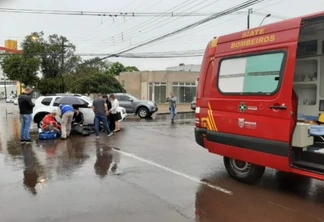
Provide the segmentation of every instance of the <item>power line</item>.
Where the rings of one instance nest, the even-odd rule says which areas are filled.
[[[91,36],[91,33],[102,26],[104,23],[108,21],[108,19],[105,19],[107,20],[101,22],[100,24],[96,26],[92,29],[90,30],[86,30],[88,31],[78,34],[81,35],[88,34],[85,36]],[[126,9],[135,2],[138,0],[133,0],[133,1],[125,6],[119,10],[119,13]],[[115,25],[115,27],[117,23],[115,23],[114,18],[114,17],[112,18],[113,22],[107,25],[106,27],[113,26]],[[141,4],[141,5],[132,9],[134,11],[135,11],[140,8],[144,4]],[[124,21],[121,25],[121,26],[127,22],[129,20],[125,21],[125,17],[124,19]],[[147,0],[147,1],[143,3],[145,3],[151,0]],[[163,0],[158,0],[161,1]]]
[[[102,57],[100,60],[103,60],[113,56],[119,56],[122,54],[133,50],[147,45],[160,40],[164,39],[182,32],[208,22],[215,19],[232,13],[245,8],[249,7],[253,5],[261,2],[265,0],[248,0],[243,3],[223,11],[215,14],[207,18],[201,20],[192,24],[186,26],[177,30],[171,32],[161,36],[135,46],[127,49],[122,50],[109,56]]]
[[[99,46],[101,48],[106,47],[112,45],[116,45],[121,44],[121,43],[130,41],[130,39],[136,39],[138,35],[139,36],[143,35],[143,31],[146,30],[148,30],[144,33],[147,33],[153,31],[162,27],[176,20],[180,19],[181,18],[176,18],[175,20],[164,23],[157,26],[154,24],[148,27],[141,30],[141,33],[135,34],[134,36],[128,37],[127,35],[127,31],[122,33],[122,39],[121,37],[113,38],[112,40],[106,39],[108,40],[102,40],[98,42],[100,43],[95,44],[91,47],[85,47],[81,49],[87,49],[86,51],[90,49],[96,50]],[[281,16],[282,15],[271,14],[272,19],[273,18],[282,19],[286,19],[289,17]],[[253,13],[258,16],[265,16],[270,13],[258,12]],[[238,14],[245,15],[248,13],[245,11],[238,11],[231,14]],[[203,8],[215,3],[216,2],[214,2],[207,5],[201,8]],[[136,33],[138,30],[139,29],[136,29]],[[205,26],[209,24],[205,24],[204,26]],[[149,30],[150,27],[154,27],[150,29]],[[205,29],[207,28],[203,28],[202,30]],[[131,32],[128,34],[131,35]]]
[[[185,17],[183,16],[192,17],[198,17],[209,16],[213,13],[196,13],[192,12],[186,13],[171,12],[167,13],[159,12],[109,12],[87,11],[76,11],[54,10],[45,10],[25,9],[0,8],[0,12],[12,13],[29,14],[33,14],[44,15],[42,14],[51,15],[57,15],[78,16],[91,16],[112,17],[153,17],[157,16],[162,17]]]
[[[124,30],[123,33],[123,35],[129,35],[135,31],[137,32],[139,29],[144,27],[157,21],[161,19],[161,17],[159,16],[155,16],[155,17],[144,22],[139,24],[140,25],[133,26],[132,28]],[[181,3],[171,8],[164,12],[165,13],[170,13],[170,12],[178,10],[182,8],[190,5],[194,3],[197,0],[186,0]],[[90,48],[97,47],[98,44],[93,45],[95,46],[90,46]],[[88,50],[89,49],[89,45],[88,47],[81,48],[84,49]],[[99,44],[106,42],[107,41],[100,41]],[[113,38],[112,43],[114,40],[114,36],[110,36]]]
[[[195,50],[174,51],[155,52],[137,53],[126,53],[121,55],[117,55],[109,53],[74,53],[75,56],[91,57],[110,56],[114,56],[124,58],[167,58],[188,57],[198,57],[203,56],[204,50],[205,49],[199,49]],[[56,53],[11,53],[8,55],[12,55],[31,56],[44,56],[59,55],[62,53],[60,52]],[[4,53],[0,54],[0,56],[6,56],[9,54]]]
[[[170,23],[175,21],[176,20],[180,19],[181,18],[177,18],[171,21],[167,21],[171,19],[167,18],[159,23],[158,26],[154,24],[146,28],[141,30],[141,33],[133,36],[131,37],[134,38],[138,36],[142,35],[144,30],[148,30],[144,33],[147,33],[153,31],[157,29],[162,29],[160,28]],[[194,12],[196,12],[211,5],[216,3],[220,1],[221,0],[212,0],[212,2],[208,3],[208,4],[201,7],[195,10]],[[187,9],[182,12],[191,13],[193,12],[185,12],[191,9],[201,5],[208,2],[209,0],[204,1],[206,2],[200,3],[199,3],[193,6],[188,9]],[[115,44],[119,44],[123,42],[123,40],[118,40],[120,41],[115,41]],[[101,44],[100,47],[102,47],[109,44],[105,43],[107,44]],[[166,21],[165,23],[161,23],[161,22]],[[125,39],[125,36],[124,37]]]

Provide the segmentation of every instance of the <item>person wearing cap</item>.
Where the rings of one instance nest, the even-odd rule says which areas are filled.
[[[64,104],[60,104],[58,108],[57,113],[61,118],[61,130],[62,134],[61,139],[65,140],[70,135],[71,131],[72,123],[74,112],[74,108],[70,105]]]
[[[54,111],[49,114],[48,114],[43,118],[41,124],[43,132],[44,131],[52,131],[52,130],[57,133],[60,133],[61,126],[57,123],[56,118],[55,120],[56,112]]]
[[[19,96],[18,101],[19,110],[20,116],[21,127],[20,138],[21,143],[30,143],[32,142],[30,136],[30,125],[31,127],[33,109],[35,105],[32,101],[31,95],[32,91],[32,88],[28,87],[26,87],[23,93]]]

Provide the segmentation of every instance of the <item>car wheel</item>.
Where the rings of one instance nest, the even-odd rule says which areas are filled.
[[[232,159],[233,158],[224,157],[224,164],[227,171],[230,176],[236,180],[246,183],[253,183],[257,181],[257,180],[261,178],[265,170],[265,167],[259,166],[243,161]]]
[[[138,116],[141,118],[147,118],[149,116],[149,112],[147,108],[143,107],[139,108],[138,112]]]
[[[45,116],[46,115],[48,114],[44,114],[42,115],[37,115],[35,118],[35,123],[36,123],[38,128],[41,128],[41,122],[42,120]]]

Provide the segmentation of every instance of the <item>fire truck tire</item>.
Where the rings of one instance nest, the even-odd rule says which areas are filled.
[[[265,167],[255,165],[247,162],[241,161],[226,157],[224,157],[224,164],[227,171],[230,176],[236,180],[241,182],[248,183],[253,183],[260,179],[264,173],[265,169]]]

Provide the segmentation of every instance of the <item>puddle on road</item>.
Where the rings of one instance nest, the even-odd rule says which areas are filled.
[[[37,195],[37,190],[41,190],[45,186],[51,183],[67,180],[71,180],[85,164],[92,164],[92,168],[86,169],[93,172],[92,174],[102,179],[110,174],[114,175],[118,174],[118,165],[120,161],[120,154],[110,147],[98,141],[94,142],[95,138],[85,137],[77,135],[71,135],[71,139],[67,140],[45,140],[37,141],[37,134],[31,134],[32,139],[37,142],[30,144],[20,144],[19,140],[20,130],[20,123],[17,117],[12,116],[7,118],[1,116],[0,143],[0,175],[2,175],[0,183],[0,190],[3,186],[9,188],[6,184],[15,183],[21,178],[24,189],[33,195]],[[11,187],[8,192],[15,192],[15,188]],[[95,158],[95,164],[90,163]]]
[[[99,141],[92,137],[84,137],[76,136],[66,141],[56,140],[41,141],[28,145],[22,145],[18,143],[20,126],[19,119],[12,116],[8,118],[1,116],[0,143],[0,189],[17,197],[16,203],[26,192],[34,197],[51,185],[51,193],[64,196],[68,192],[64,183],[70,183],[77,194],[81,194],[87,190],[78,190],[80,181],[85,184],[84,189],[91,189],[95,179],[101,180],[119,174],[118,169],[121,158],[120,154],[100,140]],[[281,220],[285,218],[293,218],[297,221],[302,221],[306,218],[311,221],[312,216],[319,218],[324,195],[324,190],[319,182],[308,184],[296,190],[289,186],[281,187],[282,184],[286,185],[288,181],[280,181],[279,178],[266,176],[261,185],[248,186],[234,181],[227,176],[221,176],[219,172],[215,177],[211,175],[202,180],[217,185],[222,183],[226,187],[230,187],[234,192],[233,197],[223,196],[204,185],[199,186],[196,194],[195,203],[197,221],[213,221],[214,217],[221,221],[233,221],[238,220],[243,221],[243,214],[246,221],[261,221],[267,215],[273,214],[272,217]],[[177,120],[184,123],[193,118],[193,114],[180,115]],[[151,120],[151,122],[167,122],[170,115],[164,115]],[[147,131],[159,134],[161,129],[151,127]],[[7,194],[7,198],[0,198],[0,205],[6,203],[11,196]],[[172,128],[164,127],[165,131],[172,134]],[[149,120],[141,120],[137,117],[136,122],[150,122]],[[298,209],[297,213],[288,209]],[[116,143],[122,137],[116,137]],[[95,186],[97,190],[102,189]],[[24,197],[29,201],[32,199]],[[305,208],[305,212],[301,213]]]
[[[124,120],[126,121],[124,122],[133,122],[148,123],[152,123],[152,124],[156,123],[160,123],[169,124],[171,120],[170,119],[170,115],[167,114],[159,115],[154,114],[153,116],[148,118],[142,119],[136,116],[130,116]],[[183,114],[177,114],[175,121],[176,124],[190,124],[194,125],[195,113],[185,113]]]

